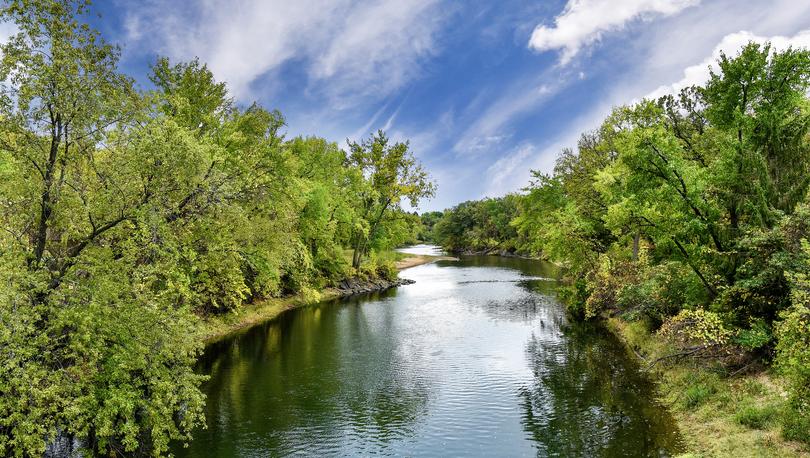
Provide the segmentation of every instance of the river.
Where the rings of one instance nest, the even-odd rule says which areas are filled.
[[[189,448],[174,447],[175,456],[258,457],[287,455],[508,456],[668,456],[682,448],[670,415],[652,397],[653,387],[615,339],[598,326],[569,322],[555,295],[557,274],[553,266],[538,261],[501,257],[463,257],[458,261],[441,261],[408,269],[400,274],[416,283],[392,290],[291,310],[276,320],[207,347],[198,369],[212,377],[203,387],[207,395],[207,429],[197,431]]]

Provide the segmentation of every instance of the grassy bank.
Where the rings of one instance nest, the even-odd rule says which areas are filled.
[[[303,294],[278,298],[271,298],[244,305],[238,309],[225,315],[213,316],[203,319],[201,327],[201,334],[206,344],[214,342],[246,330],[254,326],[276,318],[285,311],[302,306],[341,297],[346,295],[336,288],[327,288],[319,292],[313,291]],[[388,254],[398,271],[439,260],[452,258],[439,256],[419,255],[410,256],[397,254]]]
[[[661,340],[651,334],[641,322],[629,323],[619,318],[608,318],[607,323],[609,329],[622,339],[634,356],[639,358],[643,367],[651,372],[658,385],[660,399],[670,410],[677,422],[688,449],[687,457],[810,457],[810,450],[801,443],[784,440],[781,433],[781,421],[787,397],[784,382],[776,375],[764,369],[743,374],[730,374],[707,366],[705,361],[683,360],[662,360],[650,367],[651,363],[669,352]]]

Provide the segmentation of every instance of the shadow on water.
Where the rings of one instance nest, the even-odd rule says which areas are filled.
[[[415,267],[401,273],[417,283],[394,290],[315,305],[286,312],[279,319],[208,347],[199,363],[199,370],[212,376],[206,384],[208,429],[198,431],[189,448],[174,447],[176,456],[360,455],[465,456],[665,456],[679,449],[678,437],[668,414],[649,396],[653,391],[621,346],[598,326],[569,323],[555,295],[559,273],[552,265],[526,259],[479,256]]]

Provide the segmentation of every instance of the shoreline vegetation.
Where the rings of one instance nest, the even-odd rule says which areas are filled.
[[[565,272],[560,296],[574,320],[604,320],[659,383],[663,403],[673,410],[693,456],[808,456],[810,452],[810,102],[810,50],[802,48],[773,49],[769,43],[748,42],[736,55],[720,54],[705,85],[686,87],[678,93],[615,108],[597,129],[583,133],[575,148],[561,150],[552,172],[532,171],[533,181],[521,193],[461,203],[442,212],[421,214],[426,238],[452,252],[490,252],[527,253],[559,265]]]
[[[789,388],[782,377],[763,367],[755,367],[746,372],[730,374],[710,369],[688,359],[672,362],[661,363],[660,358],[667,356],[664,343],[643,326],[615,317],[604,317],[605,326],[625,347],[629,355],[638,361],[642,371],[646,372],[656,387],[659,401],[672,415],[681,434],[687,451],[677,457],[685,458],[734,457],[753,456],[790,458],[810,457],[807,446],[801,442],[787,440],[782,436],[779,415],[783,414],[789,400]]]
[[[410,283],[402,279],[371,278],[364,280],[355,279],[357,284],[350,288],[328,287],[318,292],[307,296],[300,294],[286,297],[266,299],[243,305],[239,310],[223,315],[212,316],[202,320],[200,333],[203,342],[207,345],[234,336],[251,328],[273,320],[285,312],[296,308],[370,292],[382,291]],[[394,266],[398,272],[410,268],[442,260],[458,260],[450,256],[418,255],[409,255],[394,262]]]

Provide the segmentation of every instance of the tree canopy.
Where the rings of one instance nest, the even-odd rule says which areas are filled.
[[[90,453],[164,455],[171,440],[189,440],[191,431],[203,421],[202,377],[191,370],[203,343],[198,326],[204,317],[236,311],[249,301],[310,291],[377,268],[365,269],[361,257],[413,240],[420,226],[417,218],[400,208],[403,198],[416,205],[436,188],[405,143],[390,144],[382,131],[344,152],[335,143],[316,137],[285,139],[283,115],[255,104],[244,106],[233,101],[226,86],[201,61],[173,62],[160,57],[151,68],[152,91],[137,90],[132,79],[118,71],[119,50],[82,21],[88,7],[86,1],[16,0],[1,7],[0,19],[13,23],[18,33],[1,46],[0,77],[0,226],[0,323],[0,454],[7,456],[41,455],[58,436],[78,439]],[[357,252],[354,262],[343,252],[349,248]]]

